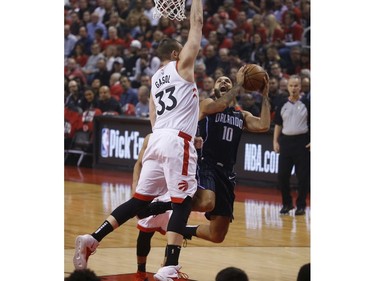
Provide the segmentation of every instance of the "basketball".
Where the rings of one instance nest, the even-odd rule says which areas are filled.
[[[267,74],[265,70],[260,66],[256,64],[248,64],[245,69],[244,76],[243,88],[248,91],[258,91],[263,89],[264,83],[264,78]]]

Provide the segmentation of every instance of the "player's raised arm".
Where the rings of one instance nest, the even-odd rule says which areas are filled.
[[[182,77],[186,80],[192,82],[194,81],[194,66],[196,58],[200,49],[201,41],[202,37],[203,17],[203,11],[202,0],[192,0],[190,15],[190,28],[187,41],[181,51],[179,55],[178,64],[177,68],[180,75]]]

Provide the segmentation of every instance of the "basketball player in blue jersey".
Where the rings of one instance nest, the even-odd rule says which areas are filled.
[[[223,76],[218,78],[215,83],[215,98],[209,98],[202,101],[200,105],[199,129],[200,135],[203,139],[203,145],[199,162],[197,174],[199,187],[194,200],[199,201],[203,210],[209,210],[206,214],[206,218],[211,221],[208,225],[190,226],[186,227],[184,236],[189,239],[194,236],[217,243],[221,243],[224,239],[229,229],[229,225],[233,218],[235,177],[234,166],[236,162],[238,148],[243,130],[246,129],[251,132],[267,132],[270,127],[270,105],[268,97],[268,76],[264,79],[265,85],[262,91],[263,98],[260,118],[253,116],[249,111],[235,109],[235,96],[233,96],[230,105],[220,111],[216,111],[218,101],[224,96],[231,92],[242,84],[243,80],[243,72],[241,68],[237,75],[237,85],[233,87],[230,78]]]
[[[194,64],[199,51],[202,36],[203,18],[202,0],[192,0],[190,11],[190,28],[186,44],[183,46],[174,39],[165,39],[160,42],[157,53],[161,61],[161,68],[152,76],[152,83],[150,103],[150,119],[153,133],[149,139],[148,146],[143,155],[142,168],[136,190],[132,198],[115,209],[99,227],[96,231],[91,234],[79,235],[76,239],[73,262],[76,269],[82,269],[87,268],[88,257],[96,250],[100,241],[115,229],[137,215],[144,208],[156,197],[168,191],[173,203],[173,211],[169,221],[166,234],[167,238],[166,260],[165,265],[159,269],[154,278],[160,281],[167,281],[180,276],[179,256],[183,238],[183,233],[191,210],[192,198],[197,188],[196,173],[197,155],[193,142],[193,138],[197,130],[199,111],[199,101],[197,88],[194,78]]]

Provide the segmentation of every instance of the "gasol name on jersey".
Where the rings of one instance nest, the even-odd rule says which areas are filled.
[[[155,82],[155,86],[158,88],[164,84],[169,83],[170,83],[170,75],[166,75],[162,76],[162,77],[158,79],[159,80]]]

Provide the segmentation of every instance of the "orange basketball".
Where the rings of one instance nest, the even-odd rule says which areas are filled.
[[[248,91],[259,91],[263,89],[264,85],[264,78],[267,74],[265,70],[260,66],[256,64],[247,64],[246,67],[244,75],[244,79],[243,88]]]

